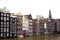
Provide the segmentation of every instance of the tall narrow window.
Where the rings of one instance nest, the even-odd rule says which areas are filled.
[[[9,27],[9,24],[6,26]]]
[[[3,15],[6,16],[6,14]]]
[[[4,27],[6,27],[6,24],[4,24]]]
[[[6,32],[6,28],[4,28],[4,32]]]
[[[6,21],[6,17],[4,17],[4,21]]]
[[[7,36],[9,36],[9,33],[7,33]]]
[[[3,16],[3,13],[1,13],[1,16]]]
[[[3,25],[3,22],[0,23]]]
[[[3,17],[1,17],[1,20],[3,20]]]
[[[9,32],[9,28],[7,28],[7,32]]]
[[[3,27],[3,24],[1,24],[1,27]]]
[[[7,20],[9,20],[9,17],[7,17]]]
[[[9,16],[9,14],[6,15]]]
[[[3,28],[1,28],[1,32],[3,32]]]
[[[7,25],[9,25],[9,22],[7,22]]]
[[[1,37],[3,37],[3,33],[1,33]]]
[[[6,22],[3,23],[6,24]]]

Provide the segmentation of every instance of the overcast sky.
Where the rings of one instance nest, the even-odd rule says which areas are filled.
[[[45,17],[46,18],[47,18],[49,13],[49,9],[51,9],[52,17],[55,18],[60,18],[60,0],[0,0],[0,8],[7,7],[7,9],[8,9],[13,13],[18,13],[19,11],[23,14],[30,14],[31,13],[33,18],[37,17],[35,16],[37,15],[41,15]]]

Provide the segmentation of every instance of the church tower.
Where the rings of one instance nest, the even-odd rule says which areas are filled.
[[[49,19],[52,19],[51,10],[49,10]]]

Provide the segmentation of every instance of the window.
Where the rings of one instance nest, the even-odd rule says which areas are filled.
[[[6,27],[6,24],[4,24],[4,27]]]
[[[6,26],[9,27],[9,25]]]
[[[9,19],[12,21],[12,18]]]
[[[16,24],[15,27],[16,29]]]
[[[9,33],[7,33],[7,36],[9,36]]]
[[[9,23],[12,24],[12,22]]]
[[[4,33],[4,38],[6,38],[6,33]]]
[[[7,17],[7,20],[9,20],[9,17]]]
[[[10,24],[10,27],[12,27],[12,24]]]
[[[6,16],[6,14],[3,15]]]
[[[12,31],[12,28],[10,28],[10,31]]]
[[[3,33],[1,33],[1,37],[3,37]]]
[[[1,26],[2,27],[3,27],[2,23]]]
[[[1,28],[1,32],[3,32],[3,28]]]
[[[14,23],[14,20],[13,21]]]
[[[3,23],[6,24],[6,22]]]
[[[6,15],[9,16],[9,14]]]
[[[7,25],[9,25],[9,22],[7,22]]]
[[[3,17],[1,17],[1,20],[3,20]]]
[[[3,22],[0,23],[3,24]]]
[[[12,36],[12,34],[9,35]]]
[[[44,32],[44,29],[42,28],[41,27],[40,32]]]
[[[32,20],[29,20],[29,22],[32,22]]]
[[[9,28],[7,28],[7,32],[9,32]]]
[[[4,17],[4,21],[6,21],[6,17]]]
[[[14,27],[14,24],[13,25]]]
[[[16,22],[16,19],[15,20]]]
[[[4,28],[4,32],[6,32],[6,28]]]
[[[1,16],[3,16],[3,13],[1,13]]]
[[[16,26],[16,21],[15,24]]]

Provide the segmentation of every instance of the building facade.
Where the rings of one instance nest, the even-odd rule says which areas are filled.
[[[40,35],[45,33],[44,22],[44,20],[40,19],[39,22],[39,27],[40,25],[39,29],[40,27],[40,33],[39,31]]]
[[[46,27],[47,33],[47,34],[51,34],[54,33],[55,29],[55,23],[53,19],[53,21],[49,20],[48,19],[46,23],[47,29]]]
[[[11,32],[10,19],[10,13],[8,13],[0,12],[0,38],[4,38],[16,36],[15,37],[17,36],[15,35],[17,32],[16,27],[16,23],[15,25],[11,24],[13,25],[12,28],[14,25],[15,30],[14,28],[12,31],[14,30],[14,33],[12,33]],[[14,17],[13,19],[15,20]],[[10,35],[12,34],[13,36]],[[13,20],[12,21],[13,23]]]
[[[17,37],[17,16],[14,15],[10,15],[10,37]]]
[[[58,33],[60,33],[60,19],[54,19],[55,23],[55,27],[57,28],[55,28]]]
[[[37,27],[37,19],[33,19],[33,35],[37,35],[37,30],[38,32]]]
[[[22,29],[23,19],[23,15],[20,13],[19,13],[15,16],[17,16],[17,36],[20,37],[18,36],[22,35]]]
[[[27,16],[23,15],[23,19],[22,30],[24,36],[28,36],[29,34],[29,30],[28,32],[29,29],[28,20]]]
[[[37,18],[37,35],[39,35],[44,34],[45,30],[44,29],[44,17],[40,15],[38,15]]]
[[[29,30],[29,36],[32,36],[33,34],[33,23],[31,14],[25,16],[29,17],[28,18],[28,22]]]
[[[22,31],[23,29],[23,34],[27,36],[29,36],[33,35],[33,27],[32,23],[33,25],[32,20],[32,16],[30,15],[24,15],[23,18],[23,27]]]
[[[9,37],[9,33],[10,35],[9,31],[11,31],[9,29],[10,25],[9,27],[10,19],[10,15],[11,14],[7,13],[0,12],[0,37],[4,38]]]

